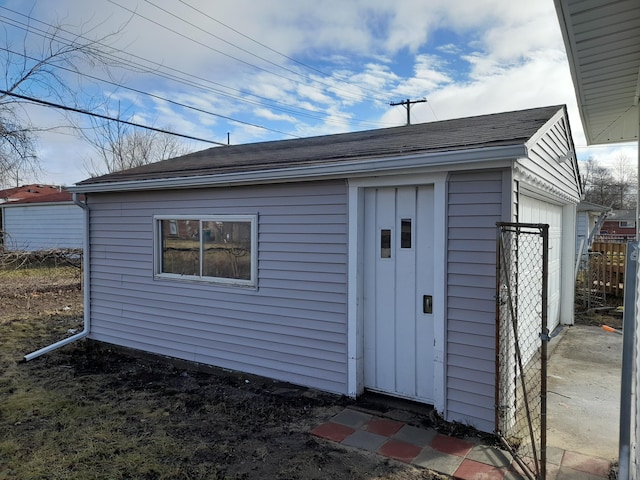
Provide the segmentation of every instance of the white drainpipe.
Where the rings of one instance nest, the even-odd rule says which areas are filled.
[[[29,361],[40,356],[70,343],[88,336],[90,329],[90,290],[89,286],[90,272],[89,267],[90,263],[89,259],[90,255],[89,243],[89,209],[86,203],[79,201],[76,193],[73,193],[73,202],[84,210],[84,222],[83,255],[83,264],[84,276],[83,280],[84,298],[84,327],[82,331],[55,343],[28,354],[24,356],[24,362]]]

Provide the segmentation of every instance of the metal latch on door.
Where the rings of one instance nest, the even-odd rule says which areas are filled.
[[[423,313],[428,314],[432,314],[433,312],[433,300],[432,295],[423,295]]]

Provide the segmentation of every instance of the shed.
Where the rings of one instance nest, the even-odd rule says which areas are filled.
[[[605,241],[624,242],[636,240],[636,209],[617,209],[611,211],[603,223],[599,232],[601,239]]]
[[[37,186],[39,188],[22,188],[6,197],[6,201],[0,204],[0,245],[8,251],[33,251],[55,249],[71,249],[82,248],[84,233],[84,217],[82,209],[72,201],[72,195],[59,187]]]
[[[95,340],[281,380],[353,397],[369,390],[433,405],[448,420],[465,422],[485,431],[494,430],[496,221],[544,222],[552,225],[549,327],[573,322],[573,264],[575,256],[575,214],[582,190],[565,106],[555,106],[369,131],[214,148],[122,172],[84,180],[70,190],[86,195],[85,213],[89,217],[85,335]]]
[[[578,255],[585,254],[591,246],[593,241],[600,230],[607,217],[611,211],[611,208],[584,201],[581,201],[577,207],[576,230],[576,252]]]

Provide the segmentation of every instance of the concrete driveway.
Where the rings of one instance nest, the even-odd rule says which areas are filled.
[[[620,379],[621,373],[622,345],[622,335],[606,332],[599,327],[593,326],[576,325],[564,328],[563,334],[552,340],[549,347],[551,351],[548,367],[548,432],[547,444],[551,447],[557,447],[610,460],[617,460],[618,454]]]

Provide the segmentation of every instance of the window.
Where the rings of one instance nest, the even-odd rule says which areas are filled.
[[[412,219],[401,219],[401,248],[412,248]]]
[[[255,285],[257,268],[256,251],[256,216],[223,216],[189,217],[174,216],[170,217],[159,216],[155,217],[156,238],[156,263],[155,272],[157,276],[167,278],[178,278],[188,280],[199,280],[238,285]]]
[[[381,241],[380,248],[381,246],[380,258],[391,258],[391,229],[381,229],[380,233]]]
[[[622,228],[635,228],[635,221],[620,221],[619,223],[619,227]]]

